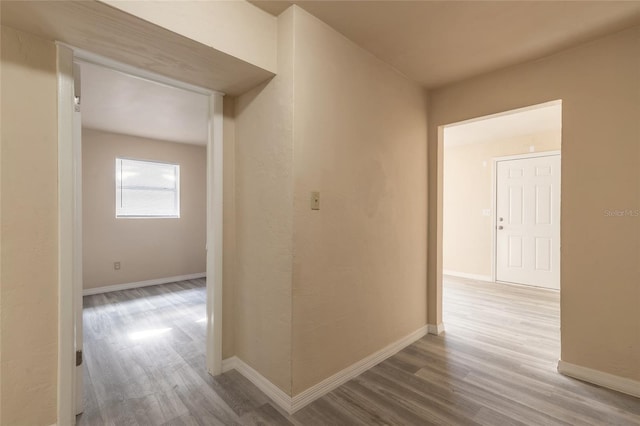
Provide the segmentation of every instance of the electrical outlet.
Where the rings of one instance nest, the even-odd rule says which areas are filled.
[[[119,270],[121,269],[121,265],[120,261],[116,261],[118,262],[114,262],[113,267],[114,265],[114,270]]]
[[[319,210],[320,208],[319,192],[314,190],[311,194],[310,202],[310,206],[312,210]]]

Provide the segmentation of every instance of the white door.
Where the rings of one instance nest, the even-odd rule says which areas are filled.
[[[75,101],[73,119],[74,193],[74,219],[75,223],[73,237],[73,262],[74,266],[73,275],[75,320],[75,340],[76,358],[74,394],[75,400],[75,413],[80,414],[83,410],[83,346],[83,300],[82,291],[83,287],[82,280],[82,177],[81,146],[81,113],[80,102],[81,98],[80,69],[79,64],[74,64],[74,87]]]
[[[502,281],[558,289],[560,285],[560,155],[542,156],[511,160],[497,161],[496,174],[496,281]]]

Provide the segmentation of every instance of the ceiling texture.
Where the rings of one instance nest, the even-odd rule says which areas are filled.
[[[88,63],[81,63],[82,123],[83,127],[105,131],[167,141],[202,145],[206,145],[208,138],[209,101],[208,96],[154,82]]]
[[[434,88],[486,72],[549,55],[579,43],[635,25],[640,24],[640,1],[348,1],[270,1],[252,0],[254,5],[276,16],[295,3],[406,76],[427,88]],[[111,132],[185,143],[207,144],[208,98],[198,94],[141,79],[90,64],[82,64],[83,126]],[[552,108],[514,117],[499,118],[503,129],[518,133],[536,123],[543,128],[556,126]],[[471,141],[473,132],[491,132],[479,123],[448,129],[451,144],[457,139]],[[512,126],[506,123],[514,119]]]
[[[546,56],[575,45],[640,23],[640,1],[347,1],[274,1],[252,0],[254,5],[276,16],[292,4],[296,4],[329,25],[409,78],[428,88],[434,88],[479,74]]]
[[[562,108],[559,100],[544,104],[525,108],[517,110],[449,125],[444,128],[444,143],[446,147],[503,140],[545,132],[561,132],[562,126]]]

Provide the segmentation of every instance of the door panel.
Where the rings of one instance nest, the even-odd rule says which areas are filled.
[[[496,280],[559,289],[560,269],[560,155],[550,155],[537,157],[502,161],[497,161],[496,188]]]

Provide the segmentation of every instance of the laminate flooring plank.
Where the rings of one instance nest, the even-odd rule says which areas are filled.
[[[185,414],[187,415],[180,416],[172,419],[166,422],[161,424],[160,426],[198,426],[202,424],[196,417],[190,414]]]
[[[429,413],[423,413],[417,412],[411,402],[406,401],[392,392],[379,385],[375,385],[359,376],[354,379],[346,383],[341,391],[348,393],[351,398],[359,402],[362,406],[375,407],[376,413],[385,423],[393,425],[426,425],[439,424],[437,417]]]
[[[372,387],[378,386],[386,392],[388,392],[403,401],[422,417],[434,418],[438,424],[474,424],[472,420],[479,410],[481,406],[465,398],[458,398],[453,392],[445,395],[439,395],[430,388],[427,383],[407,383],[399,376],[377,366],[361,375],[365,383],[370,382]]]
[[[238,372],[233,370],[214,378],[210,376],[208,382],[212,388],[238,416],[243,416],[247,413],[259,410],[262,406],[265,415],[269,413],[269,409],[265,407],[271,400]],[[270,418],[267,415],[266,419]]]
[[[294,417],[300,425],[309,426],[338,425],[367,425],[368,423],[360,419],[359,413],[352,411],[351,407],[363,406],[361,401],[354,401],[347,392],[347,397],[341,395],[340,398],[351,402],[346,410],[342,404],[336,404],[335,399],[331,399],[327,395],[315,401],[296,413]],[[336,391],[332,391],[343,395],[346,391],[341,387]],[[389,424],[385,422],[381,424]]]
[[[640,399],[559,375],[555,368],[559,354],[559,293],[549,290],[444,277],[444,322],[447,332],[439,336],[428,335],[393,356],[291,415],[287,415],[256,387],[235,370],[213,378],[206,370],[205,340],[206,282],[201,279],[84,297],[85,387],[85,413],[78,417],[79,425],[139,425],[143,426],[244,425],[322,426],[327,425],[563,425],[640,425]]]
[[[241,419],[243,425],[254,426],[295,426],[269,403],[266,403],[261,406],[244,414]]]

